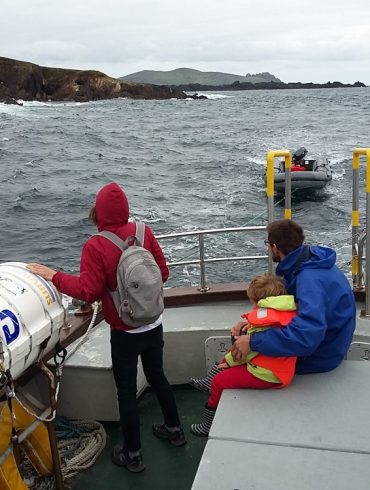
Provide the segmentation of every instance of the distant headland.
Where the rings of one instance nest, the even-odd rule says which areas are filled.
[[[221,91],[238,90],[286,89],[329,88],[356,87],[366,87],[361,81],[353,84],[343,84],[339,82],[328,82],[324,84],[304,83],[284,83],[273,75],[267,72],[253,75],[249,74],[242,76],[217,72],[204,72],[186,68],[182,68],[166,72],[157,72],[147,70],[116,79],[98,71],[44,67],[33,63],[0,57],[0,102],[16,104],[20,104],[19,100],[30,101],[75,101],[82,102],[118,98],[143,99],[184,99],[188,98],[199,99],[207,99],[205,95],[198,95],[198,91],[208,91],[217,90]],[[191,96],[185,92],[196,92]]]
[[[138,72],[119,78],[121,80],[157,84],[179,89],[185,91],[230,91],[235,90],[300,89],[331,88],[362,87],[367,86],[363,83],[358,81],[353,84],[344,84],[338,81],[323,83],[307,83],[295,82],[285,83],[269,72],[265,72],[254,74],[239,75],[219,72],[205,72],[188,68],[180,68],[175,70],[165,71],[146,70]]]
[[[167,71],[145,70],[130,74],[119,78],[120,80],[144,83],[150,83],[158,85],[176,86],[181,85],[197,84],[207,86],[219,86],[230,85],[236,82],[249,82],[253,84],[265,82],[283,82],[270,73],[265,72],[254,74],[239,75],[220,72],[206,72],[189,68],[178,68],[173,70]]]
[[[176,88],[131,82],[125,82],[108,76],[98,71],[91,71],[44,67],[32,63],[0,57],[0,102],[15,103],[20,99],[26,101],[75,101],[84,102],[88,101],[118,98],[145,99],[168,99],[172,98],[185,99],[190,97],[182,91]]]

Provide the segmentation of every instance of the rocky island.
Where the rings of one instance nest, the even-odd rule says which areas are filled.
[[[205,72],[189,68],[180,68],[167,71],[145,70],[127,75],[119,78],[120,80],[144,83],[151,83],[159,85],[164,85],[186,91],[231,91],[254,90],[306,89],[365,87],[364,83],[358,81],[352,84],[344,84],[338,81],[320,83],[284,82],[269,72],[241,75],[219,72]]]
[[[367,87],[364,83],[358,81],[352,84],[344,84],[338,81],[323,83],[324,84],[308,82],[310,83],[292,82],[287,83],[274,81],[254,83],[248,82],[239,82],[237,81],[228,85],[205,85],[197,83],[174,85],[168,85],[172,88],[185,91],[230,91],[253,90],[267,90],[290,89],[311,89],[334,88],[340,88]]]
[[[54,68],[40,66],[36,64],[0,57],[0,102],[15,103],[19,100],[54,101],[76,101],[83,102],[95,100],[110,99],[121,97],[135,99],[168,99],[172,98],[183,99],[190,97],[179,89],[170,87],[124,81],[112,78],[98,71]]]

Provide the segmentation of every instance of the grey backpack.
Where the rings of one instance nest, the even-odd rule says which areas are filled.
[[[135,236],[128,237],[125,241],[121,240],[116,234],[108,231],[101,231],[96,235],[105,237],[116,245],[122,252],[116,271],[117,287],[116,291],[110,291],[114,304],[121,320],[127,325],[133,327],[137,327],[149,324],[155,322],[160,316],[164,310],[163,289],[163,283],[160,269],[153,256],[150,252],[143,247],[144,243],[144,235],[145,227],[144,223],[136,223],[136,229]],[[133,241],[133,245],[128,244]]]

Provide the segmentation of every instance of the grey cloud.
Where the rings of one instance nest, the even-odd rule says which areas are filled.
[[[84,3],[68,0],[57,2],[42,0],[2,0],[0,37],[1,55],[35,62],[43,65],[99,69],[117,77],[141,69],[171,69],[181,66],[188,66],[193,68],[241,73],[257,71],[269,71],[288,81],[298,66],[301,81],[326,81],[334,77],[344,82],[354,75],[370,84],[369,56],[370,52],[370,6],[366,0],[303,0],[299,3],[289,0],[253,2],[242,0],[188,0],[185,5],[172,0],[88,0]]]

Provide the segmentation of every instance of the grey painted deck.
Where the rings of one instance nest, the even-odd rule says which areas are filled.
[[[167,308],[164,313],[163,319],[165,343],[164,356],[165,370],[171,384],[182,384],[187,383],[190,377],[197,377],[204,376],[206,372],[206,363],[205,342],[207,338],[224,336],[227,341],[230,337],[230,326],[240,319],[240,315],[251,308],[251,304],[247,300]],[[109,326],[103,321],[91,331],[87,339],[69,359],[65,364],[58,404],[58,413],[67,417],[88,418],[100,420],[119,420],[115,386],[113,378],[110,350],[110,333]],[[370,342],[370,320],[364,320],[358,317],[356,335],[356,340]],[[139,394],[144,390],[147,384],[139,364],[138,389]],[[87,404],[86,400],[90,398],[94,392],[94,403]],[[359,304],[359,311],[364,306]],[[356,349],[355,356],[360,356]]]
[[[315,490],[319,489],[332,490],[369,490],[369,475],[370,458],[369,454],[361,454],[347,453],[290,447],[272,446],[223,440],[208,440],[191,490]]]
[[[336,370],[326,373],[296,376],[290,386],[283,390],[226,390],[222,400],[221,410],[216,415],[211,433],[212,439],[227,439],[239,441],[322,449],[340,451],[362,452],[370,454],[370,418],[369,414],[370,400],[370,362],[345,361]],[[241,419],[243,409],[246,419],[241,423],[234,422]]]
[[[337,490],[352,488],[359,490],[368,490],[370,486],[370,419],[369,415],[370,397],[370,363],[361,361],[344,361],[340,367],[329,373],[297,376],[286,390],[226,390],[222,397],[192,489],[205,490],[219,488],[268,490],[272,488],[286,490],[323,488]]]

